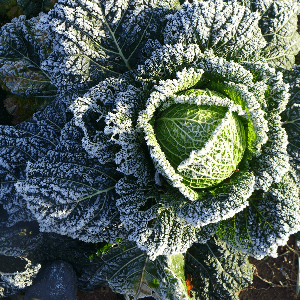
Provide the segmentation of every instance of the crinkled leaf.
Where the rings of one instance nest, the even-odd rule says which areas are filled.
[[[297,172],[297,174],[300,184],[300,67],[295,65],[295,69],[292,71],[284,71],[284,81],[290,84],[290,91],[291,97],[286,110],[282,114],[283,127],[286,131],[288,135],[288,145],[287,150],[290,157],[290,161]]]
[[[94,258],[92,268],[86,270],[86,274],[79,278],[79,285],[82,280],[91,282],[89,286],[97,286],[99,281],[106,279],[111,289],[116,292],[130,296],[137,297],[134,299],[140,299],[148,296],[152,296],[156,299],[167,300],[179,300],[188,299],[185,284],[183,280],[183,262],[182,255],[174,256],[160,256],[154,261],[149,260],[147,254],[138,248],[134,242],[124,241],[117,246],[113,248],[107,253],[98,258]]]
[[[277,257],[277,248],[286,244],[290,235],[300,230],[300,223],[299,216],[300,210],[299,187],[297,183],[296,173],[292,170],[284,175],[280,183],[273,183],[268,192],[259,191],[255,191],[249,199],[249,206],[242,211],[238,213],[233,217],[220,222],[217,234],[219,236],[231,246],[241,251],[258,259],[260,259],[267,255],[273,257]]]
[[[154,38],[159,40],[162,28],[165,22],[165,16],[174,7],[178,7],[177,0],[168,1],[164,0],[147,1],[137,0],[90,0],[86,1],[80,0],[60,0],[41,22],[41,29],[50,32],[50,40],[55,41],[52,54],[43,64],[43,69],[51,74],[52,83],[62,90],[84,88],[92,85],[110,76],[116,76],[134,68],[139,60],[139,54],[148,39]]]
[[[15,186],[18,192],[22,194],[27,202],[28,207],[40,224],[40,230],[44,232],[54,232],[82,240],[88,242],[110,241],[123,236],[123,229],[119,219],[119,214],[115,204],[115,186],[118,176],[113,165],[101,166],[96,159],[90,159],[81,144],[83,133],[78,127],[74,126],[74,119],[66,124],[61,133],[61,141],[55,150],[48,150],[44,157],[34,163],[28,162],[26,170],[26,180],[17,182]]]
[[[1,146],[0,157],[0,196],[1,202],[9,213],[9,219],[6,226],[11,226],[20,221],[33,220],[32,213],[27,208],[26,203],[21,195],[16,192],[14,185],[18,180],[25,180],[26,174],[25,170],[27,162],[33,163],[47,155],[48,151],[55,148],[59,143],[59,139],[61,131],[68,118],[65,112],[65,107],[58,98],[50,106],[46,107],[43,111],[35,113],[31,120],[15,126],[0,126],[0,142]]]
[[[179,206],[182,204],[182,195],[178,192],[170,187],[165,186],[160,190],[154,182],[149,181],[145,184],[138,183],[134,178],[128,176],[118,181],[116,190],[120,197],[117,201],[117,206],[121,214],[121,220],[129,234],[127,238],[132,241],[135,241],[140,249],[145,250],[152,261],[160,255],[172,255],[185,252],[195,242],[205,242],[216,230],[216,224],[211,224],[198,228],[190,224],[178,215],[179,208],[175,209],[175,203]]]
[[[42,15],[42,14],[27,21],[25,16],[23,15],[18,18],[13,19],[12,23],[8,23],[3,26],[0,31],[0,73],[2,84],[8,90],[12,93],[20,96],[34,98],[40,101],[42,105],[45,101],[49,103],[55,98],[56,92],[56,88],[50,84],[50,79],[48,74],[40,68],[42,61],[46,59],[51,50],[46,45],[46,32],[42,32],[36,27]]]
[[[196,44],[183,45],[182,43],[177,43],[173,45],[164,45],[160,47],[152,52],[150,57],[145,61],[143,65],[139,65],[137,69],[138,75],[144,81],[150,81],[150,83],[154,79],[158,81],[170,76],[176,73],[176,71],[182,70],[184,68],[189,68],[195,65],[199,59],[199,56],[201,56],[201,51],[198,45]]]
[[[180,10],[173,15],[169,17],[164,33],[164,44],[172,44],[181,43],[185,45],[192,44],[198,44],[203,53],[206,49],[213,48],[216,55],[236,61],[245,60],[250,60],[254,61],[258,59],[260,55],[260,51],[266,44],[258,24],[260,17],[258,13],[253,13],[246,7],[241,5],[236,2],[230,1],[227,3],[220,0],[213,0],[205,2],[195,1],[191,3],[185,2]]]
[[[300,44],[300,36],[297,30],[297,23],[298,21],[297,16],[300,10],[298,2],[293,0],[288,1],[275,1],[270,4],[267,11],[264,12],[259,24],[264,37],[267,42],[267,46],[263,49],[262,55],[271,66],[290,69],[295,62],[295,56],[299,52]]]
[[[191,297],[194,299],[208,300],[233,299],[238,300],[238,291],[252,283],[253,273],[252,266],[248,261],[247,255],[244,254],[239,251],[234,249],[216,237],[212,237],[206,244],[194,244],[187,252],[185,258],[186,262],[185,267],[185,272],[191,276],[193,288],[191,292]]]

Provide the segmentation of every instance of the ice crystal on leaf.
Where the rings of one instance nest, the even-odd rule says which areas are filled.
[[[194,241],[205,242],[220,223],[245,210],[250,205],[249,200],[254,191],[262,189],[266,192],[274,184],[280,182],[289,169],[289,159],[286,148],[287,135],[281,126],[279,113],[284,110],[289,97],[288,88],[282,79],[282,74],[271,68],[264,62],[238,64],[215,56],[211,50],[197,56],[197,64],[190,68],[184,68],[173,75],[173,79],[160,80],[151,91],[147,86],[152,84],[146,79],[144,84],[134,83],[133,79],[128,75],[115,79],[111,78],[100,83],[85,95],[92,104],[85,110],[98,112],[94,117],[103,115],[105,104],[108,100],[93,94],[94,89],[105,90],[107,85],[111,84],[109,95],[113,92],[114,108],[106,114],[104,134],[111,139],[104,138],[96,143],[102,149],[112,149],[111,142],[120,147],[115,149],[114,161],[118,170],[126,176],[119,180],[115,188],[119,196],[116,203],[121,215],[122,222],[129,232],[128,240],[136,241],[140,248],[147,251],[152,260],[161,254],[174,254],[184,251],[186,245],[191,245]],[[176,133],[176,127],[163,133],[164,138],[171,132],[178,138],[172,138],[170,143],[165,146],[168,152],[163,151],[155,133],[155,124],[162,114],[172,107],[175,114],[178,109],[177,105],[184,105],[194,107],[219,107],[226,114],[234,114],[245,132],[246,148],[243,152],[241,160],[237,162],[229,175],[217,184],[200,189],[189,185],[178,170],[188,162],[194,162],[196,153],[207,155],[207,149],[215,149],[218,142],[215,135],[196,150],[192,150],[188,154],[188,159],[184,158],[178,164],[175,153],[183,153],[186,149],[175,152],[181,147],[178,140],[186,141],[185,135]],[[150,62],[152,57],[145,63],[151,75],[151,66],[157,70],[157,65],[161,65],[155,52],[153,58],[154,63]],[[78,114],[75,118],[82,128],[86,128],[83,116],[88,114]],[[146,68],[140,68],[139,80],[143,81]],[[220,160],[225,159],[224,155],[214,157],[213,161]],[[286,230],[297,229],[290,223]],[[161,50],[173,53],[169,46]],[[157,177],[162,176],[158,186]],[[170,150],[175,142],[175,151]],[[102,153],[97,158],[102,162]],[[86,136],[86,141],[93,138]],[[72,108],[77,108],[75,103]]]
[[[61,133],[61,138],[60,142],[55,149],[48,151],[46,156],[33,163],[28,163],[26,170],[26,180],[15,184],[17,191],[23,195],[27,203],[28,207],[38,221],[40,226],[40,230],[46,232],[54,232],[80,239],[86,242],[97,242],[105,240],[109,242],[114,241],[116,237],[123,237],[123,226],[119,223],[118,212],[115,206],[115,186],[118,176],[114,170],[108,166],[103,167],[99,163],[95,165],[95,159],[88,160],[87,154],[82,147],[81,143],[82,133],[78,127],[74,126],[74,121],[70,121],[65,126]]]
[[[38,17],[26,21],[26,16],[23,15],[18,18],[14,18],[11,23],[5,24],[0,31],[0,74],[1,78],[0,83],[3,88],[13,94],[24,97],[28,97],[38,99],[39,101],[43,100],[49,103],[55,98],[56,92],[56,87],[50,84],[50,76],[41,69],[41,64],[50,54],[51,50],[47,45],[46,41],[47,37],[47,33],[39,30],[39,21],[45,16],[42,12]]]
[[[166,21],[165,16],[178,6],[178,1],[167,1],[113,0],[109,1],[87,0],[59,0],[52,10],[40,22],[41,28],[49,31],[49,38],[53,43],[51,55],[43,63],[43,69],[51,74],[51,82],[63,91],[87,88],[104,79],[111,76],[117,76],[135,67],[138,62],[142,60],[141,52],[147,40],[158,37]]]

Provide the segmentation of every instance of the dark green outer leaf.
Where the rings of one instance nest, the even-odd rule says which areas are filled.
[[[186,254],[185,273],[191,275],[192,279],[193,288],[191,292],[191,296],[198,300],[202,300],[239,299],[237,292],[252,282],[253,274],[252,266],[248,261],[248,256],[234,249],[216,237],[212,237],[206,244],[195,244],[190,248]]]
[[[49,150],[43,158],[34,163],[28,163],[26,180],[17,182],[15,186],[18,192],[22,194],[27,202],[27,206],[32,212],[40,225],[40,230],[44,232],[54,232],[82,240],[88,242],[114,241],[116,237],[123,237],[124,233],[124,229],[120,223],[118,210],[115,206],[115,186],[118,176],[113,165],[101,166],[96,159],[90,159],[85,151],[82,147],[81,142],[83,135],[82,131],[74,125],[74,119],[66,124],[61,133],[61,140],[59,145],[53,150]]]
[[[283,72],[284,76],[284,81],[290,84],[290,100],[285,111],[282,114],[283,127],[286,131],[288,135],[288,139],[289,143],[287,148],[290,158],[290,162],[296,170],[298,178],[300,184],[300,66],[295,66],[293,71],[286,70]]]
[[[41,32],[38,28],[38,23],[43,14],[26,21],[24,14],[18,18],[13,19],[12,23],[8,23],[1,28],[0,33],[0,75],[2,83],[5,89],[12,93],[23,97],[34,98],[42,102],[46,102],[50,103],[56,96],[56,88],[50,84],[50,79],[49,75],[40,69],[42,61],[46,59],[50,53],[50,49],[46,45],[47,32]]]
[[[110,287],[115,292],[132,296],[136,299],[140,299],[147,296],[152,296],[156,299],[169,300],[188,300],[186,292],[179,278],[177,278],[173,271],[172,261],[167,256],[160,256],[154,261],[149,260],[145,252],[139,249],[134,242],[124,241],[117,246],[113,248],[107,253],[98,258],[93,259],[93,264],[98,266],[94,268],[94,272],[87,270],[86,274],[79,278],[79,285],[82,280],[91,282],[89,287],[96,286],[98,281],[105,277],[108,282]]]
[[[6,226],[11,226],[20,221],[29,221],[34,219],[23,198],[20,194],[16,192],[14,184],[19,180],[25,180],[26,174],[26,166],[28,162],[34,163],[45,156],[50,149],[54,150],[59,143],[59,139],[61,131],[68,118],[65,112],[65,107],[58,98],[49,106],[44,109],[44,111],[35,113],[30,122],[24,122],[14,127],[10,126],[2,126],[0,129],[0,143],[1,147],[0,154],[0,200],[4,207],[9,212],[9,219]]]
[[[140,58],[140,52],[149,39],[160,39],[161,31],[165,21],[165,16],[174,7],[179,7],[177,0],[168,1],[164,0],[147,1],[137,0],[128,0],[124,1],[118,0],[90,0],[86,1],[80,0],[60,0],[41,23],[42,30],[49,30],[50,34],[49,40],[53,42],[53,51],[50,57],[43,64],[43,69],[51,74],[51,82],[58,88],[64,91],[70,89],[85,89],[110,76],[117,76],[135,67]]]

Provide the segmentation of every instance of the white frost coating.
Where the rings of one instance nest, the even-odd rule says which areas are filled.
[[[289,156],[287,151],[288,141],[288,136],[285,130],[281,126],[281,119],[280,115],[274,115],[269,121],[269,127],[270,129],[268,142],[264,148],[263,146],[263,151],[257,162],[261,167],[261,168],[256,171],[256,184],[255,188],[264,190],[266,192],[273,182],[280,182],[284,174],[290,170]]]
[[[222,79],[226,81],[231,81],[236,83],[240,83],[250,87],[254,85],[253,82],[253,76],[250,71],[246,69],[240,64],[233,61],[228,61],[221,57],[214,56],[212,50],[204,52],[203,56],[203,60],[199,62],[197,66],[205,71],[210,73],[218,78]]]
[[[212,48],[217,51],[218,56],[230,56],[234,59],[244,58],[246,61],[249,56],[255,61],[259,56],[260,50],[266,46],[266,43],[259,28],[258,23],[261,17],[258,12],[252,12],[245,6],[240,5],[237,1],[224,2],[220,0],[204,1],[206,2],[193,1],[193,3],[185,2],[180,10],[170,17],[164,32],[165,43],[172,44],[180,42],[186,45],[193,43],[198,44],[201,50]]]
[[[230,187],[226,194],[220,194],[215,197],[211,196],[205,196],[193,202],[187,201],[180,209],[178,213],[180,217],[184,218],[189,223],[198,228],[206,225],[228,219],[245,209],[249,204],[248,200],[254,191],[255,177],[252,173],[239,175],[235,184]]]
[[[33,281],[33,280],[37,275],[41,267],[41,264],[32,265],[31,261],[25,257],[19,257],[27,261],[24,272],[6,273],[0,272],[1,284],[5,287],[14,287],[21,290],[32,285]]]
[[[195,96],[192,94],[188,96],[184,96],[184,95],[172,97],[173,102],[169,101],[164,102],[161,106],[162,110],[167,108],[174,103],[179,104],[186,103],[199,105],[207,105],[211,106],[213,105],[227,107],[230,112],[235,112],[240,116],[245,117],[243,118],[248,119],[248,115],[246,111],[242,109],[241,105],[237,104],[236,104],[230,99],[226,97],[222,98],[216,96],[210,95],[209,91],[208,90],[208,95],[201,95]]]
[[[176,77],[177,79],[170,80],[168,79],[164,81],[159,81],[159,85],[155,86],[155,89],[161,93],[166,97],[169,97],[175,94],[176,92],[189,88],[199,82],[203,75],[204,71],[200,69],[189,68],[189,69],[185,68],[181,71],[176,72]],[[152,102],[150,99],[148,100]],[[155,104],[156,102],[152,103]]]
[[[150,146],[150,154],[156,166],[157,170],[169,180],[174,187],[178,188],[183,195],[191,200],[196,200],[199,194],[189,187],[182,183],[183,178],[170,164],[155,137],[155,133],[153,128],[149,123],[153,116],[157,108],[161,106],[165,109],[176,102],[184,103],[193,103],[198,105],[202,104],[215,105],[219,98],[220,106],[222,106],[229,103],[231,110],[238,110],[240,115],[245,115],[245,113],[239,105],[235,104],[231,101],[213,96],[209,97],[207,95],[195,97],[196,96],[185,97],[181,96],[177,97],[173,96],[176,92],[187,88],[194,85],[202,78],[203,70],[198,70],[196,71],[192,68],[187,70],[185,69],[181,72],[177,72],[176,75],[178,79],[161,81],[159,86],[156,86],[156,91],[152,93],[147,101],[145,110],[140,112],[138,120],[138,127],[142,128],[145,133],[145,140],[148,146]],[[217,133],[223,128],[225,123],[229,116],[227,112],[226,116],[218,126],[213,135],[211,140],[206,143],[205,148],[200,150],[200,154],[206,153],[218,137]],[[179,170],[188,165],[196,153],[194,150],[188,159],[180,164],[178,171]],[[171,97],[172,95],[173,97],[167,100],[167,97]],[[186,74],[190,72],[190,76]]]
[[[195,44],[184,45],[180,43],[178,43],[174,45],[164,45],[160,48],[153,51],[151,55],[151,58],[146,60],[143,65],[139,65],[137,69],[138,73],[138,79],[141,75],[144,81],[146,81],[153,77],[159,79],[167,75],[171,74],[181,67],[191,66],[195,65],[197,60],[201,57],[201,52],[199,46]]]
[[[267,255],[275,258],[278,256],[277,251],[278,246],[284,246],[288,240],[290,235],[299,231],[300,227],[299,211],[300,207],[299,188],[297,185],[296,174],[292,168],[288,173],[285,174],[282,181],[277,185],[272,186],[268,192],[264,193],[264,196],[257,200],[252,200],[244,215],[247,216],[248,231],[250,235],[251,242],[243,245],[236,239],[237,245],[235,247],[243,252],[256,258],[257,259],[261,259]],[[259,209],[261,217],[265,220],[265,226],[263,229],[257,225],[257,210]],[[236,221],[238,234],[246,229],[239,225],[243,217],[242,215],[236,217]],[[268,221],[272,226],[271,228],[268,224]]]

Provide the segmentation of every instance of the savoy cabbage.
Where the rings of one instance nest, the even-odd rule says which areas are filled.
[[[248,254],[260,260],[266,255],[277,257],[277,247],[286,243],[290,235],[300,230],[300,210],[299,187],[300,180],[299,99],[300,69],[293,64],[300,45],[300,37],[297,31],[297,17],[300,7],[297,1],[254,0],[250,1],[195,0],[182,3],[175,0],[59,0],[48,14],[41,13],[30,19],[22,15],[0,29],[0,63],[1,85],[15,95],[45,100],[50,104],[27,121],[15,126],[0,126],[0,201],[9,216],[1,224],[1,230],[8,233],[11,227],[20,222],[38,222],[40,235],[56,234],[62,242],[66,239],[83,243],[86,250],[77,252],[72,263],[79,274],[78,283],[81,290],[88,291],[100,284],[108,284],[116,292],[139,299],[150,295],[157,299],[238,299],[238,291],[252,281],[252,267],[247,260]],[[8,256],[25,255],[38,271],[39,255],[32,256],[29,250],[14,250],[5,236],[0,242],[0,254]],[[7,275],[0,271],[0,295],[8,295],[17,290],[7,286]],[[87,256],[90,244],[111,244],[95,258]],[[185,282],[187,274],[194,277],[194,290],[188,291]],[[84,263],[79,268],[79,256]],[[37,253],[38,245],[31,251]]]

